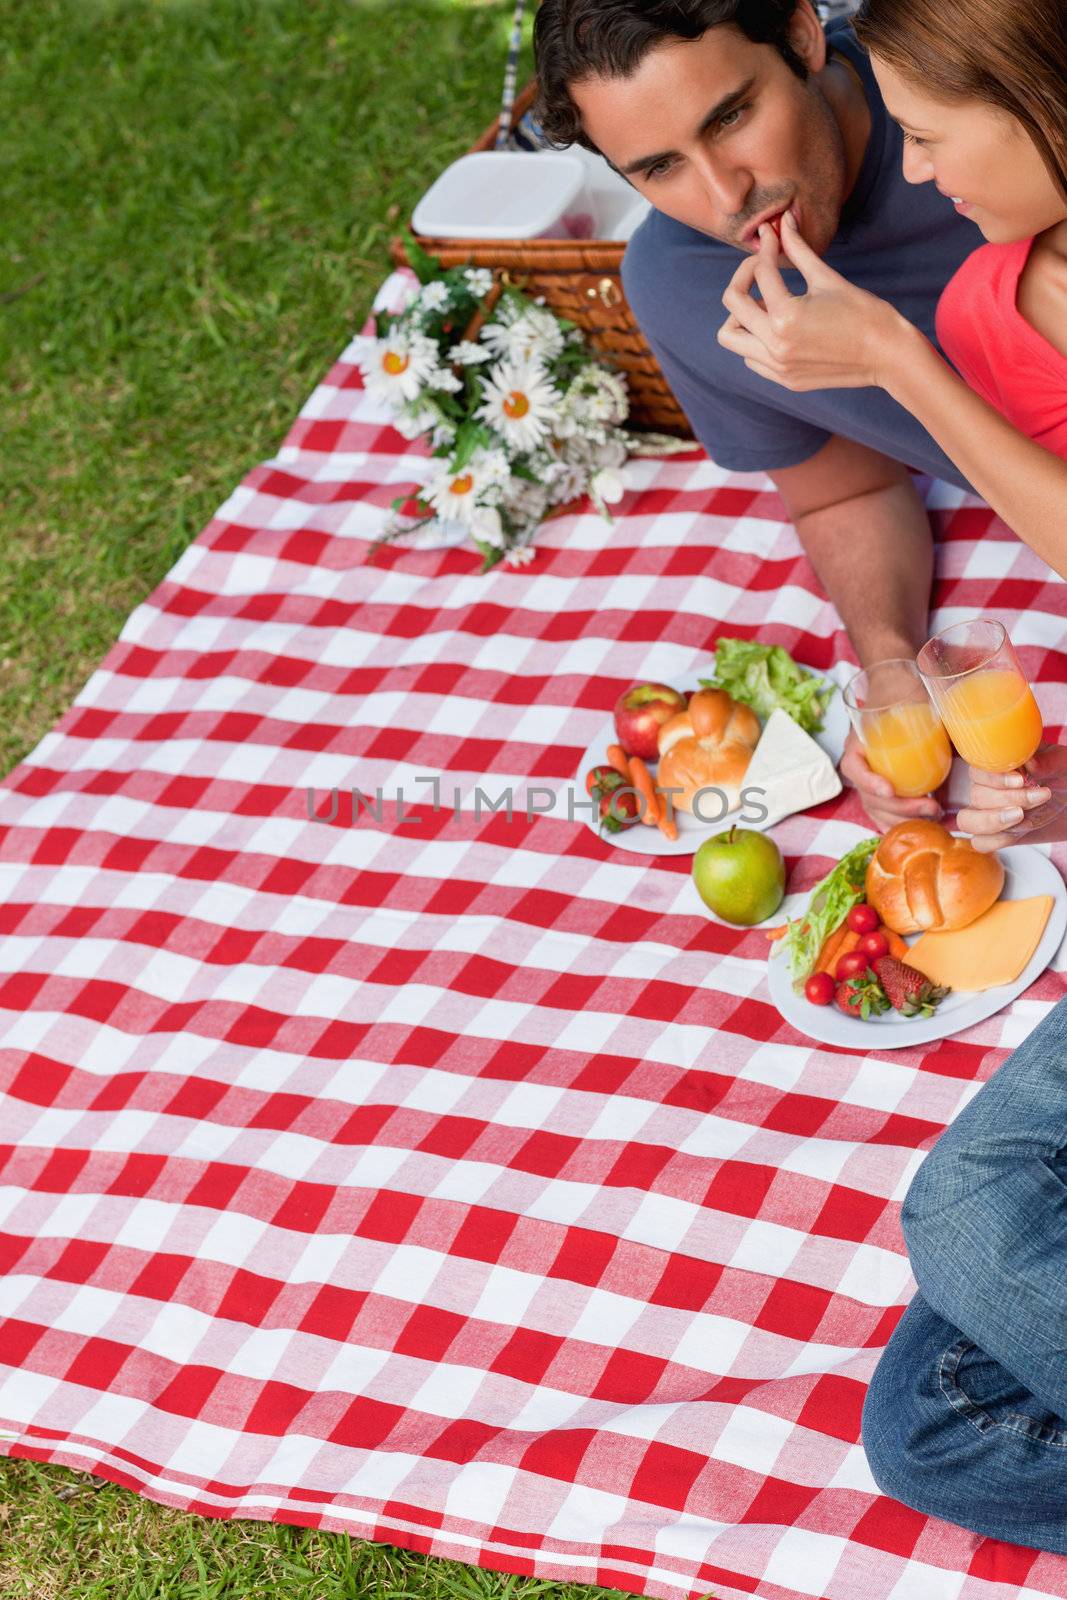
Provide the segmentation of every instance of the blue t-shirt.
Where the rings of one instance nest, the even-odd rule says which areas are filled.
[[[631,240],[623,262],[623,279],[628,301],[696,435],[714,461],[732,471],[771,471],[807,461],[835,434],[861,442],[905,464],[966,488],[966,480],[916,419],[880,388],[841,388],[795,393],[751,372],[740,357],[718,345],[716,335],[727,315],[720,300],[741,259],[740,251],[653,210]],[[845,20],[827,27],[828,42],[855,66],[866,90],[872,129],[860,173],[842,212],[839,229],[823,259],[849,281],[890,302],[936,345],[934,315],[941,291],[964,259],[983,241],[977,226],[958,214],[932,183],[911,186],[902,177],[902,132],[887,114],[866,56]],[[803,292],[803,280],[790,269],[785,277],[793,292]]]

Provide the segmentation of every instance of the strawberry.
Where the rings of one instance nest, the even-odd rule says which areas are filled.
[[[598,802],[601,828],[612,834],[622,831],[637,822],[640,817],[640,802],[635,790],[620,773],[610,766],[601,764],[595,767],[586,774],[586,792]]]
[[[834,997],[836,1005],[848,1015],[868,1020],[872,1014],[877,1015],[889,1009],[890,1003],[873,970],[868,966],[864,971],[839,984]]]
[[[934,985],[919,970],[890,955],[874,960],[873,967],[893,1007],[906,1017],[930,1017],[941,1000],[950,992],[949,988]]]

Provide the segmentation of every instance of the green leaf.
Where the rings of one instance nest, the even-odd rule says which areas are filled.
[[[458,428],[451,454],[453,469],[459,473],[470,461],[478,449],[490,443],[489,431],[479,422],[468,418]]]
[[[723,689],[765,718],[776,708],[784,709],[809,735],[821,730],[826,708],[837,686],[830,681],[822,679],[798,665],[784,648],[759,644],[748,640],[722,637],[717,641],[714,674],[712,678],[699,680],[703,686]]]
[[[414,237],[409,237],[405,243],[405,252],[409,263],[422,285],[429,283],[442,275],[442,268],[439,260],[426,252]]]
[[[878,835],[863,840],[845,855],[813,891],[806,911],[790,922],[781,944],[786,954],[794,987],[799,989],[813,970],[820,951],[829,933],[838,928],[852,906],[864,899],[867,866],[880,841]]]

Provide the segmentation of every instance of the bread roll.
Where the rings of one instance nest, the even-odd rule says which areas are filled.
[[[940,823],[925,818],[898,823],[884,835],[869,864],[866,877],[866,896],[885,926],[900,935],[929,930],[954,930],[966,927],[984,913],[1000,897],[1006,873],[996,853],[979,853],[967,839],[951,835]]]
[[[761,732],[760,720],[752,710],[720,689],[704,689],[692,694],[686,711],[675,715],[660,728],[658,739],[659,756],[657,787],[681,791],[673,796],[675,807],[692,814],[695,794],[702,788],[718,788],[727,796],[731,810],[740,803],[740,788]],[[707,796],[700,806],[709,818],[722,809],[713,796]]]

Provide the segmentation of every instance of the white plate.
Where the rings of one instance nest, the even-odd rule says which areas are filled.
[[[997,851],[1006,871],[1001,899],[1021,899],[1050,894],[1054,902],[1045,930],[1031,960],[1015,982],[981,991],[956,991],[947,995],[930,1018],[908,1020],[894,1010],[866,1021],[845,1015],[834,1003],[819,1008],[794,991],[781,944],[776,944],[769,959],[769,992],[783,1017],[805,1035],[820,1042],[858,1050],[883,1050],[921,1045],[956,1035],[995,1014],[1031,985],[1050,963],[1067,930],[1067,888],[1056,866],[1034,846],[1018,845]],[[909,946],[921,935],[908,937]],[[801,914],[799,907],[791,915]]]
[[[750,820],[743,806],[727,813],[716,823],[706,823],[676,808],[675,815],[678,826],[678,838],[670,842],[658,828],[639,823],[617,834],[601,831],[588,812],[581,813],[589,829],[600,838],[628,852],[649,856],[690,855],[707,839],[736,823],[756,831],[764,831],[769,824]],[[836,766],[841,759],[850,724],[838,684],[825,713],[823,730],[812,736]],[[578,770],[577,784],[585,797],[585,775],[592,766],[606,763],[607,745],[618,741],[612,716],[606,722],[583,753]],[[689,676],[711,675],[713,668],[708,666]],[[816,674],[836,683],[836,672]],[[709,814],[713,812],[713,802],[709,799],[702,803]],[[847,667],[843,670],[850,675],[857,669]],[[655,776],[656,764],[649,763],[650,770]]]

